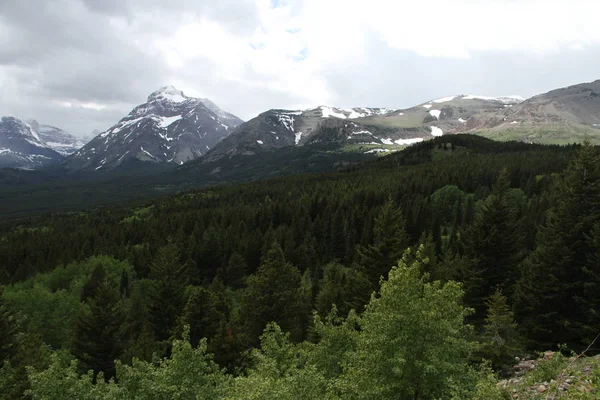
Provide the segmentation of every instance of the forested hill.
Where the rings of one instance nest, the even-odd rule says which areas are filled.
[[[33,398],[65,398],[68,393],[86,394],[80,398],[152,398],[225,398],[462,399],[505,398],[490,375],[475,366],[484,357],[499,371],[527,351],[555,349],[560,342],[579,352],[599,333],[600,173],[596,146],[563,147],[494,142],[472,135],[443,136],[378,160],[333,173],[296,176],[185,193],[133,208],[108,208],[8,222],[0,224],[1,283],[6,284],[1,300],[0,326],[8,332],[0,338],[3,358],[10,361],[0,378],[15,394],[27,389]],[[96,374],[119,381],[103,386]],[[167,358],[160,364],[151,364],[153,355]],[[78,378],[86,370],[93,370],[89,377]]]

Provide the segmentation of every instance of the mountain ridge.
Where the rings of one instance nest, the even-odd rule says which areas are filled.
[[[133,108],[130,113],[110,128],[98,135],[85,146],[73,154],[64,164],[68,170],[104,170],[114,168],[132,159],[156,163],[172,163],[181,164],[201,156],[226,136],[243,121],[234,115],[221,109],[210,100],[190,97],[172,86],[165,86],[153,92],[147,97],[147,101]]]
[[[44,167],[55,164],[63,159],[63,156],[48,145],[33,128],[33,127],[22,118],[11,116],[0,118],[0,167],[9,167],[30,169]]]

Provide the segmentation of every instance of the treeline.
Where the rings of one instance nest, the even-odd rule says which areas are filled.
[[[468,365],[485,357],[498,369],[526,349],[547,350],[565,342],[574,351],[587,345],[599,331],[600,292],[598,288],[600,244],[600,204],[598,154],[596,147],[553,147],[494,142],[471,136],[452,136],[440,138],[344,172],[286,178],[183,194],[137,209],[107,209],[3,223],[0,238],[0,258],[4,284],[2,323],[11,330],[3,340],[4,377],[16,394],[60,374],[82,385],[112,377],[170,375],[161,369],[176,362],[183,352],[202,353],[200,367],[212,385],[218,377],[232,384],[262,372],[272,378],[309,379],[291,374],[290,369],[323,384],[318,394],[345,398],[385,398],[385,392],[362,397],[363,390],[386,377],[403,398],[431,398],[466,388],[482,377]],[[403,257],[400,282],[384,284],[379,296],[372,297],[384,275]],[[385,362],[384,347],[393,352],[413,352]],[[416,345],[422,335],[439,338],[439,344]],[[276,322],[262,338],[262,351],[246,352],[261,345],[262,332],[270,322]],[[265,340],[278,347],[265,356]],[[76,375],[92,369],[89,383]],[[393,363],[415,359],[419,367]],[[220,374],[217,364],[239,378]],[[433,377],[418,369],[443,371]],[[158,365],[152,357],[172,357]],[[458,383],[459,376],[470,377],[467,384]],[[394,286],[386,301],[385,287]],[[113,390],[128,390],[124,382]],[[387,301],[385,311],[375,309]],[[78,365],[66,366],[73,357]],[[215,365],[204,354],[213,354]],[[189,342],[173,342],[185,336]]]

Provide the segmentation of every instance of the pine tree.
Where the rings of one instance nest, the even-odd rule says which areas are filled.
[[[588,264],[590,257],[594,252],[593,243],[590,239],[593,235],[594,226],[600,221],[600,170],[597,151],[592,145],[586,144],[580,150],[575,160],[571,163],[562,180],[558,181],[554,189],[556,193],[555,205],[548,211],[545,227],[540,228],[536,241],[536,247],[524,263],[522,280],[519,281],[515,309],[519,323],[533,340],[533,344],[539,347],[552,348],[559,343],[566,343],[570,348],[579,349],[593,338],[589,336],[600,331],[600,326],[595,325],[591,308],[597,311],[598,304],[592,305],[585,300],[587,284],[595,284],[586,270],[591,271],[597,267]]]
[[[201,288],[195,288],[187,302],[180,319],[180,330],[183,331],[183,326],[189,326],[190,343],[196,347],[202,338],[212,339],[218,333],[221,322],[225,320],[225,315],[217,309],[218,297],[208,289]]]
[[[234,252],[231,256],[226,266],[219,268],[217,275],[222,282],[226,285],[231,287],[237,289],[244,287],[246,278],[247,271],[247,267],[245,262],[242,256],[238,253]]]
[[[354,268],[349,268],[337,263],[330,263],[324,267],[324,275],[319,286],[319,291],[315,300],[315,307],[317,311],[322,317],[326,317],[330,312],[334,304],[338,312],[342,316],[347,316],[350,310],[362,311],[362,308],[369,299],[364,296],[360,297],[364,293],[368,293],[370,285],[368,281],[360,271]]]
[[[523,250],[520,246],[522,236],[514,212],[509,206],[505,198],[509,185],[507,170],[503,170],[500,174],[491,194],[475,217],[474,221],[461,239],[464,250],[464,254],[473,260],[470,276],[478,281],[464,282],[467,290],[466,299],[469,305],[475,309],[475,313],[472,317],[473,322],[482,322],[485,316],[485,299],[499,289],[506,291],[510,296],[513,286],[518,277],[518,266],[523,257]],[[470,279],[467,275],[466,279]]]
[[[594,225],[588,240],[592,251],[588,256],[586,265],[583,269],[584,279],[584,294],[581,303],[584,312],[586,316],[586,324],[583,335],[584,339],[590,341],[594,338],[600,328],[600,221]]]
[[[177,319],[185,305],[185,288],[189,282],[189,264],[181,261],[180,251],[177,245],[171,242],[159,250],[155,259],[150,268],[150,278],[153,280],[155,288],[150,297],[150,320],[154,329],[154,333],[156,340],[161,341],[167,340],[171,335],[173,329],[176,325]]]
[[[115,376],[114,360],[118,358],[121,353],[121,343],[119,331],[123,322],[123,316],[120,306],[120,296],[118,290],[112,286],[105,272],[104,278],[98,281],[94,297],[88,299],[87,304],[83,305],[75,325],[74,334],[73,352],[79,360],[84,371],[93,370],[95,375],[103,371],[105,380]]]
[[[507,303],[507,298],[498,290],[488,298],[486,302],[487,310],[487,315],[485,319],[484,332],[482,338],[482,344],[479,353],[482,357],[490,361],[493,367],[497,369],[509,364],[521,350],[522,341],[517,328],[513,313]]]
[[[285,260],[283,252],[277,243],[273,242],[270,250],[264,258],[257,272],[249,277],[247,281],[247,288],[244,294],[241,314],[249,337],[253,343],[257,343],[259,337],[268,322],[277,322],[283,330],[291,333],[293,339],[298,340],[302,337],[303,329],[301,325],[302,318],[300,314],[302,309],[300,287],[301,277],[297,268]]]
[[[390,198],[381,208],[374,222],[373,233],[374,243],[369,246],[358,248],[358,263],[363,269],[371,282],[373,287],[376,287],[381,276],[385,276],[392,266],[395,265],[402,255],[408,245],[408,238],[404,228],[405,222],[401,211],[396,205],[394,201]]]

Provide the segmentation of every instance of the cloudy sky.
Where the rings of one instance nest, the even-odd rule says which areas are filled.
[[[244,120],[270,108],[304,108],[324,104],[344,107],[363,106],[403,108],[446,95],[463,94],[530,96],[562,86],[600,79],[600,34],[595,17],[600,15],[600,2],[595,0],[409,0],[6,0],[0,1],[0,115],[29,116],[80,135],[108,128],[159,87],[172,84],[192,96],[207,97]]]

